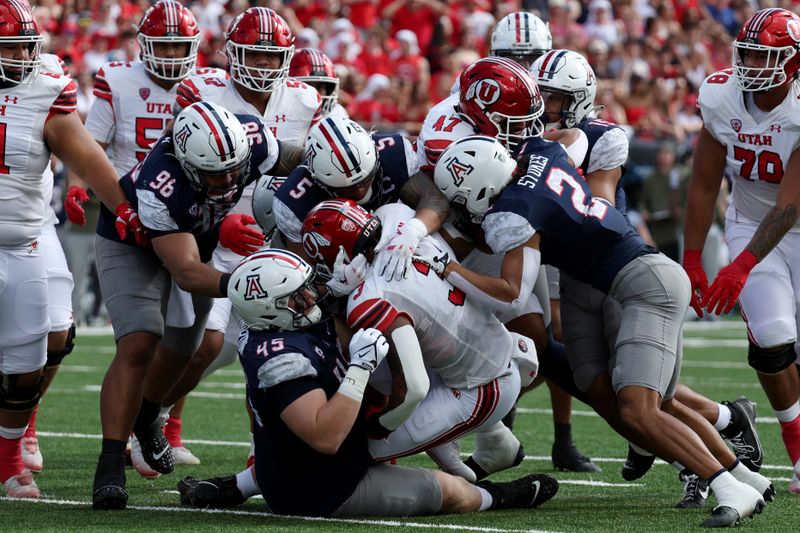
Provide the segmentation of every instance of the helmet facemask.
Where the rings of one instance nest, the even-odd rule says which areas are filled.
[[[279,82],[288,76],[290,61],[294,51],[294,44],[288,48],[268,45],[242,45],[229,40],[226,44],[226,49],[228,57],[231,77],[239,84],[251,90],[258,92],[271,92]],[[279,68],[270,68],[247,66],[247,53],[258,53],[275,54],[280,57]]]
[[[250,152],[248,151],[246,157],[236,165],[228,169],[211,171],[199,168],[186,159],[182,163],[182,167],[188,176],[193,187],[203,198],[204,203],[211,205],[221,205],[231,203],[244,184],[249,173],[250,161]],[[208,179],[229,174],[235,172],[239,172],[235,182],[231,187],[225,188],[215,187],[208,184]]]
[[[42,62],[40,53],[43,41],[43,36],[36,34],[27,36],[0,37],[0,43],[27,43],[29,58],[21,60],[17,59],[5,58],[0,59],[0,80],[4,85],[11,86],[19,85],[24,82],[30,82],[34,80],[40,70]]]
[[[187,77],[195,67],[200,40],[200,34],[191,37],[181,36],[168,36],[154,37],[139,33],[137,37],[141,50],[141,59],[147,72],[159,79],[167,81],[180,81]],[[158,44],[186,44],[186,54],[182,57],[169,58],[160,56],[155,52]]]
[[[743,41],[735,41],[733,45],[733,63],[734,78],[739,89],[745,92],[757,92],[766,91],[784,84],[788,79],[785,69],[786,64],[794,57],[798,50],[795,46],[787,46],[779,48]],[[763,66],[745,66],[745,60],[748,54],[765,54]]]

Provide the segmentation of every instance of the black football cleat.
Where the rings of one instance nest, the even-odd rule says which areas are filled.
[[[710,492],[707,480],[702,479],[697,475],[687,470],[684,470],[678,474],[684,486],[682,499],[675,505],[676,508],[687,509],[700,509],[704,507]]]
[[[568,446],[558,446],[554,443],[551,450],[551,457],[554,468],[561,471],[582,472],[600,472],[601,468],[585,456],[581,454],[574,444],[570,442]]]
[[[700,524],[700,527],[709,528],[736,527],[740,524],[740,518],[738,512],[731,507],[725,506],[719,506],[714,509],[710,518],[707,519]]]
[[[754,472],[759,472],[763,463],[763,451],[755,423],[756,419],[755,404],[743,396],[732,402],[721,402],[731,410],[733,417],[732,423],[728,427],[721,431],[722,436],[728,441],[737,457],[748,469]]]
[[[92,501],[92,507],[96,510],[121,510],[126,508],[128,497],[126,489],[125,460],[123,455],[101,453],[96,469],[93,486]]]
[[[236,482],[236,476],[219,477],[202,480],[189,476],[181,480],[177,485],[181,502],[184,505],[196,508],[231,508],[239,506],[247,500],[238,488]]]
[[[541,474],[531,474],[519,479],[508,482],[493,482],[486,480],[476,484],[488,491],[493,499],[491,509],[510,509],[533,508],[542,504],[554,497],[558,491],[559,485],[557,480],[549,475]]]
[[[171,447],[161,428],[160,424],[156,422],[139,431],[134,431],[135,435],[139,442],[141,449],[142,456],[147,464],[155,471],[162,474],[170,474],[174,469],[174,459]]]
[[[633,481],[641,478],[650,470],[655,460],[655,455],[644,455],[637,453],[629,444],[628,454],[621,471],[621,474],[624,480]]]

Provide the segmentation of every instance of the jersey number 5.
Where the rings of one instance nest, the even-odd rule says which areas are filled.
[[[137,117],[135,121],[135,141],[138,149],[142,149],[136,151],[137,161],[142,162],[153,145],[158,139],[164,127],[164,119],[151,117]],[[156,131],[156,137],[148,137],[148,131]]]

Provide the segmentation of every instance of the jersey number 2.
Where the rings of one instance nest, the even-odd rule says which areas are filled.
[[[596,198],[592,198],[591,203],[587,205],[586,200],[587,196],[579,182],[570,174],[559,168],[552,168],[546,179],[547,186],[554,192],[560,196],[564,193],[564,183],[573,190],[570,195],[571,202],[574,208],[585,216],[590,216],[601,219],[606,215],[609,205]]]

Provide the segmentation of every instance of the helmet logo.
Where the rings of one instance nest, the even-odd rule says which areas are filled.
[[[474,169],[473,165],[466,164],[459,161],[457,157],[453,157],[447,162],[446,167],[448,171],[453,179],[454,183],[457,187],[463,183],[464,177],[469,175]]]
[[[792,40],[796,43],[800,43],[800,21],[794,18],[787,20],[787,33]]]
[[[344,231],[349,232],[354,232],[358,229],[355,223],[349,219],[345,219],[342,223],[341,227]]]
[[[177,143],[183,153],[186,151],[186,146],[188,139],[192,133],[190,129],[188,124],[185,124],[183,128],[179,132],[174,135],[175,142]]]
[[[313,144],[309,144],[305,154],[305,160],[306,160],[305,164],[308,168],[312,175],[314,174],[313,163],[315,158],[317,154],[316,150]]]
[[[245,283],[246,283],[244,298],[247,301],[264,298],[268,296],[266,292],[261,285],[259,274],[251,274],[246,277]]]
[[[482,79],[475,82],[468,88],[467,95],[467,99],[475,99],[485,106],[490,105],[498,101],[501,95],[501,89],[499,84],[496,80],[490,79]]]
[[[330,246],[331,242],[317,232],[308,232],[303,235],[303,248],[308,256],[320,260],[324,258],[321,252],[321,248]]]

